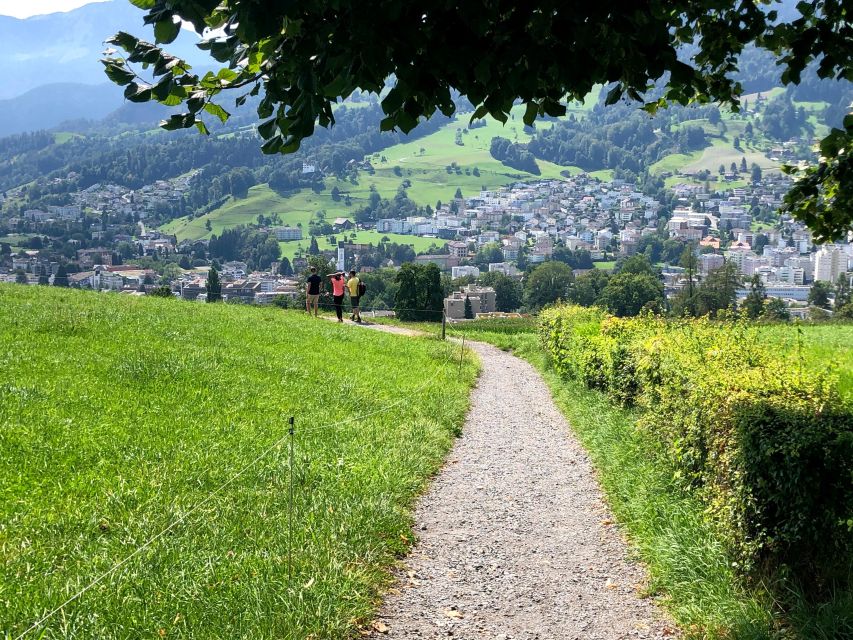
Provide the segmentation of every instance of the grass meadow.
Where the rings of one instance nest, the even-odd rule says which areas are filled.
[[[387,569],[412,541],[410,506],[443,459],[463,421],[477,365],[467,357],[460,369],[458,345],[370,332],[271,308],[199,304],[50,288],[0,285],[0,637],[15,638],[101,575],[103,579],[26,636],[36,638],[338,638],[353,634],[370,618],[388,578]],[[289,416],[296,416],[292,467],[290,461]]]

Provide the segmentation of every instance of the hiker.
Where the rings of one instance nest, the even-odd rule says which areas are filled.
[[[344,272],[339,271],[333,274],[327,274],[330,280],[332,286],[333,300],[336,314],[338,322],[343,322],[342,315],[342,308],[345,291],[345,285]]]
[[[322,283],[322,279],[317,273],[316,267],[312,266],[310,269],[311,275],[307,278],[306,285],[306,310],[310,316],[311,312],[311,307],[313,304],[314,315],[318,318],[318,309]]]
[[[347,287],[349,292],[352,311],[350,319],[356,322],[361,323],[359,307],[359,303],[363,290],[363,286],[360,280],[356,275],[356,270],[350,270],[350,278],[347,282]]]

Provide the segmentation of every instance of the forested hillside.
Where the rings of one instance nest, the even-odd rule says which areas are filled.
[[[168,135],[158,131],[138,130],[110,136],[103,132],[73,137],[59,144],[53,135],[42,132],[16,135],[0,140],[0,189],[4,190],[46,177],[28,189],[29,206],[66,203],[68,194],[98,183],[111,183],[135,189],[155,181],[176,177],[197,168],[200,172],[190,184],[191,188],[182,210],[172,212],[177,216],[202,208],[229,195],[244,197],[249,187],[262,182],[281,192],[316,185],[321,173],[303,173],[303,163],[311,164],[329,174],[342,175],[350,161],[360,161],[367,155],[399,142],[428,135],[448,122],[447,117],[435,117],[410,136],[397,132],[380,132],[378,124],[383,112],[376,101],[344,105],[336,112],[336,124],[329,129],[321,129],[296,154],[267,156],[260,151],[258,137],[254,129],[238,117],[210,137],[199,135],[195,130]]]

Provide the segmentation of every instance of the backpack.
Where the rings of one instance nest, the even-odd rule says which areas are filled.
[[[363,281],[359,280],[358,289],[358,296],[360,297],[366,294],[366,285]]]

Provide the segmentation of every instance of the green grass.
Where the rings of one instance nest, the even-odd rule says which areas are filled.
[[[54,140],[56,144],[63,144],[75,138],[79,138],[83,137],[81,134],[69,132],[58,132],[54,134]]]
[[[164,530],[169,531],[54,617],[31,637],[60,638],[190,637],[195,638],[338,638],[350,636],[371,616],[381,589],[388,583],[387,568],[412,542],[410,506],[430,475],[437,470],[463,420],[476,367],[469,359],[459,373],[455,345],[370,332],[274,309],[202,304],[37,287],[0,285],[0,636],[15,638],[31,624]],[[288,495],[294,496],[292,566],[288,561]],[[287,419],[295,415],[294,466],[289,466]]]
[[[802,325],[792,324],[777,324],[767,325],[759,328],[762,339],[769,345],[774,345],[778,348],[795,355],[797,359],[802,358],[803,366],[810,369],[829,370],[838,376],[839,390],[848,397],[853,398],[853,324],[848,323],[840,324],[827,324]]]
[[[599,261],[593,263],[593,267],[599,269],[611,271],[615,268],[616,261]]]
[[[448,241],[435,238],[429,238],[407,235],[388,233],[382,233],[375,231],[356,231],[355,243],[379,245],[382,238],[387,237],[390,242],[409,245],[413,247],[416,253],[426,251],[433,244],[440,246],[446,245]],[[310,238],[300,241],[294,241],[280,242],[282,256],[292,260],[298,250],[307,251],[310,245]],[[322,250],[329,250],[336,249],[338,245],[332,245],[325,236],[318,237],[318,247]],[[343,239],[343,234],[335,234],[334,237],[339,241]],[[352,232],[346,234],[347,241],[351,240]]]
[[[704,149],[700,158],[684,165],[683,170],[694,172],[705,169],[716,175],[721,164],[728,170],[733,161],[740,168],[742,158],[746,157],[747,167],[751,167],[753,163],[758,164],[763,170],[776,169],[781,165],[769,159],[762,153],[745,147],[741,151],[732,147],[731,136],[736,135],[731,132],[733,128],[729,127],[729,139],[713,138],[711,146]]]

